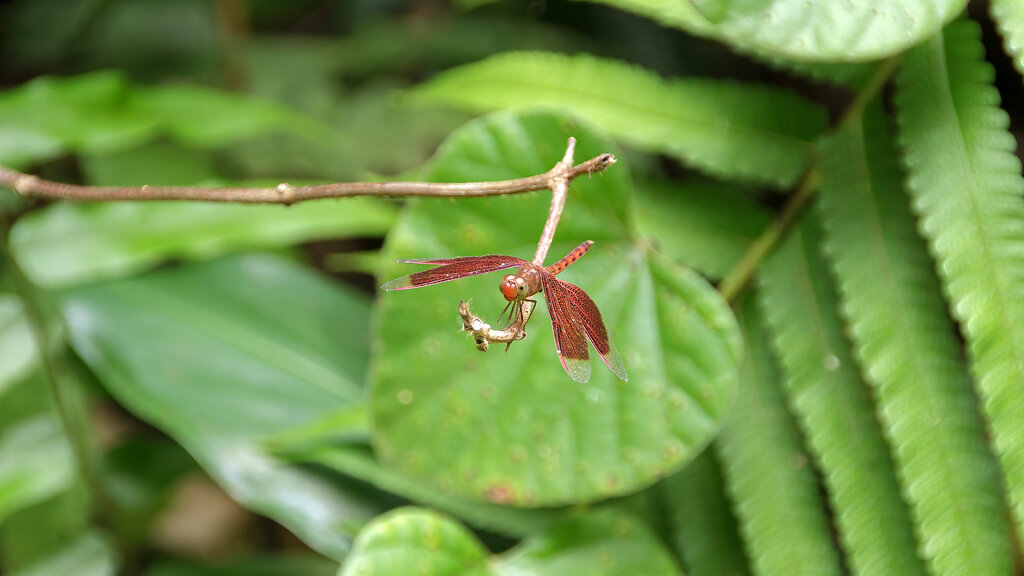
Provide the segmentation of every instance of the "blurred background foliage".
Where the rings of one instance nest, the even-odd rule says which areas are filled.
[[[394,259],[500,253],[529,257],[547,212],[548,193],[470,200],[353,198],[282,206],[28,201],[0,187],[0,573],[171,576],[255,574],[1022,574],[1019,537],[1024,506],[1024,398],[1013,335],[1024,323],[1016,280],[1021,181],[1014,140],[1024,112],[1024,9],[1012,0],[891,3],[906,19],[856,11],[832,20],[797,1],[491,0],[13,0],[0,5],[0,163],[53,180],[92,185],[233,185],[409,179],[441,181],[497,180],[543,173],[559,159],[569,135],[579,138],[577,162],[606,151],[620,158],[607,172],[574,182],[551,259],[588,238],[598,243],[564,275],[598,302],[631,376],[620,383],[595,359],[591,383],[577,387],[559,367],[544,311],[525,342],[481,356],[458,330],[455,304],[468,297],[485,319],[499,310],[491,275],[411,293],[377,294],[378,280],[410,272]],[[720,294],[712,285],[745,266],[740,259],[766,230],[779,242],[749,291]],[[821,200],[787,231],[776,218],[813,190],[821,177]],[[962,189],[983,205],[976,229],[956,220],[969,204],[949,204]],[[764,23],[757,10],[774,3],[781,14],[808,13],[806,21]],[[996,255],[979,265],[971,250],[991,236]]]

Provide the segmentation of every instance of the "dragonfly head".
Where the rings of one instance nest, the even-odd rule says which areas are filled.
[[[510,274],[504,277],[500,286],[501,293],[507,301],[512,301],[518,299],[524,299],[527,295],[527,285],[525,280],[521,277]]]

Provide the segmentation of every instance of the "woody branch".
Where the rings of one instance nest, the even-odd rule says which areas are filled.
[[[558,182],[569,182],[580,175],[600,172],[616,161],[612,154],[602,154],[575,166],[571,165],[571,152],[575,142],[571,137],[567,151],[568,165],[564,160],[545,173],[518,179],[482,182],[453,183],[401,182],[366,182],[336,183],[307,186],[294,186],[284,182],[272,188],[261,188],[166,186],[119,187],[115,186],[83,186],[50,181],[0,165],[0,184],[25,197],[81,201],[133,201],[178,200],[289,205],[307,200],[361,196],[404,197],[472,197],[516,194],[549,188],[553,190]]]

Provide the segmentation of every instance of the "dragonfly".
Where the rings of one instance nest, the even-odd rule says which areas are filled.
[[[609,335],[598,307],[583,289],[555,277],[585,254],[594,242],[589,240],[582,243],[553,265],[544,267],[513,256],[497,255],[399,260],[400,263],[432,265],[437,267],[397,278],[382,285],[382,289],[387,291],[419,288],[472,276],[519,267],[517,273],[505,275],[499,286],[501,294],[508,302],[510,324],[515,320],[522,324],[522,309],[524,302],[536,303],[531,297],[543,291],[552,325],[556,350],[562,366],[574,381],[586,384],[591,374],[588,340],[611,371],[623,381],[629,380],[622,360]]]

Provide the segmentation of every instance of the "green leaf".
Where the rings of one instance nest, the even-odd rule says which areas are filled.
[[[925,574],[924,565],[915,552],[917,547],[909,514],[901,495],[892,460],[876,416],[874,403],[852,357],[837,310],[838,300],[819,250],[822,239],[815,222],[808,216],[798,232],[762,266],[758,277],[762,307],[770,329],[774,349],[783,370],[783,382],[789,405],[798,419],[822,476],[836,519],[840,539],[853,574]],[[831,147],[832,162],[857,162],[852,150]],[[870,224],[859,222],[849,228],[865,234]],[[864,274],[863,279],[873,283],[878,277]],[[871,257],[860,252],[859,258]]]
[[[738,312],[744,333],[747,354],[740,372],[741,387],[735,406],[725,422],[714,446],[721,461],[723,474],[754,574],[766,576],[780,574],[842,574],[841,562],[834,544],[821,493],[795,421],[787,410],[776,367],[768,349],[768,336],[754,305],[754,299],[749,296],[740,305]],[[793,230],[785,242],[777,248],[774,258],[794,248],[798,232]]]
[[[196,202],[176,202],[53,204],[17,220],[11,232],[11,248],[26,274],[39,286],[60,287],[132,274],[152,267],[168,259],[208,259],[226,252],[258,248],[273,248],[321,238],[383,235],[393,222],[397,211],[389,202],[376,198],[352,198],[302,203],[290,207],[263,205],[236,205]],[[158,145],[106,157],[90,156],[83,163],[93,185],[193,185],[213,176],[204,157],[176,146]]]
[[[0,293],[0,398],[13,385],[28,375],[38,362],[38,351],[31,328],[25,316],[20,300],[12,295]]]
[[[672,533],[671,542],[690,576],[744,576],[750,573],[739,536],[737,523],[724,492],[724,481],[713,451],[707,449],[680,471],[659,484],[660,492],[665,496],[669,522]]]
[[[1006,574],[1012,571],[1009,527],[1006,521],[997,468],[985,440],[984,430],[952,323],[948,317],[926,244],[915,234],[915,221],[903,189],[897,153],[880,107],[871,106],[861,122],[852,122],[824,147],[822,164],[821,209],[827,234],[825,246],[834,267],[856,355],[877,395],[879,418],[886,431],[919,534],[922,555],[931,565],[933,573]],[[834,418],[835,402],[827,402],[825,418]],[[883,573],[905,573],[890,565]],[[879,510],[893,509],[891,502]],[[896,534],[886,537],[895,544]],[[877,525],[867,532],[878,533]]]
[[[0,93],[0,163],[22,168],[70,152],[106,153],[133,148],[164,133],[189,146],[215,147],[265,134],[295,135],[320,146],[337,144],[340,137],[335,131],[306,116],[268,100],[189,85],[147,87],[137,87],[118,72],[98,72],[66,78],[48,77],[37,78],[22,86]]]
[[[253,556],[211,566],[202,565],[183,561],[166,561],[158,563],[145,572],[145,576],[292,576],[296,575],[307,576],[334,576],[337,572],[337,563],[316,555],[288,553],[288,554],[263,555]]]
[[[728,41],[732,48],[743,54],[779,70],[804,76],[817,80],[844,85],[857,85],[871,73],[873,66],[865,63],[827,63],[790,60],[773,53],[765,53],[756,43],[748,45],[737,38],[718,38],[719,34],[714,25],[706,20],[697,9],[692,0],[668,2],[664,0],[577,0],[607,5],[649,18],[665,26],[681,29],[692,35]]]
[[[991,0],[990,5],[991,16],[1003,37],[1005,50],[1012,60],[1014,65],[1019,73],[1024,75],[1024,4],[1014,0]]]
[[[770,215],[751,198],[749,189],[705,180],[692,179],[685,181],[647,181],[638,185],[636,194],[638,230],[666,255],[710,278],[721,278],[738,262],[754,239],[758,237],[770,221]]]
[[[347,551],[350,526],[378,513],[371,502],[356,501],[342,486],[310,470],[286,465],[270,456],[262,446],[265,440],[282,431],[313,421],[342,406],[360,403],[368,355],[369,305],[362,295],[325,282],[297,265],[265,256],[242,256],[74,291],[62,305],[72,345],[113,396],[126,408],[166,432],[189,451],[202,467],[239,502],[282,523],[317,550],[339,560]]]
[[[115,72],[99,72],[67,78],[47,77],[38,78],[22,86],[0,93],[0,163],[23,167],[32,163],[53,158],[68,151],[90,150],[99,152],[132,147],[151,138],[157,130],[156,123],[128,106],[132,88],[124,76]]]
[[[499,556],[491,557],[472,533],[450,519],[425,509],[401,508],[376,519],[361,532],[350,556],[338,575],[397,575],[428,573],[437,576],[490,576],[584,574],[598,576],[653,574],[668,576],[681,573],[657,538],[640,523],[627,517],[607,512],[593,512],[572,518],[549,530],[532,536],[515,548]]]
[[[549,526],[564,516],[563,512],[556,510],[533,509],[529,510],[470,500],[449,495],[406,477],[380,464],[367,447],[355,446],[334,446],[314,449],[299,453],[298,457],[301,461],[319,464],[420,504],[426,505],[457,517],[478,528],[514,537],[524,537]]]
[[[807,167],[813,152],[813,140],[824,129],[825,119],[822,109],[789,92],[763,86],[708,80],[663,79],[650,71],[621,62],[584,55],[570,56],[538,52],[504,53],[439,74],[412,92],[413,99],[482,111],[512,107],[545,105],[566,107],[593,122],[613,136],[645,150],[668,153],[712,175],[766,183],[784,188],[794,183]]]
[[[716,37],[745,48],[798,60],[844,62],[875,60],[898,53],[937,32],[963,10],[967,0],[893,0],[883,3],[854,3],[841,0],[826,0],[810,3],[800,0],[693,0],[694,6],[710,23]]]
[[[51,557],[36,563],[22,570],[15,572],[10,576],[63,576],[71,573],[77,576],[114,576],[118,569],[118,561],[115,553],[107,539],[96,533],[91,532],[83,535]]]
[[[132,101],[134,111],[158,123],[161,129],[179,141],[190,146],[213,147],[270,132],[298,134],[312,141],[322,139],[332,140],[337,137],[333,130],[315,120],[269,100],[191,85],[164,85],[137,91]]]
[[[39,503],[69,487],[76,472],[70,448],[59,422],[46,414],[22,421],[13,426],[5,426],[0,432],[0,523],[17,510]]]
[[[384,463],[450,494],[528,506],[546,506],[588,501],[638,490],[680,467],[708,444],[733,398],[740,343],[731,312],[717,293],[699,277],[646,251],[632,242],[628,173],[621,162],[604,173],[573,182],[551,255],[559,258],[584,239],[597,241],[588,254],[560,276],[586,290],[598,305],[629,372],[629,382],[620,381],[594,355],[591,381],[575,384],[559,364],[546,311],[538,310],[525,340],[516,342],[506,354],[498,345],[486,356],[474,349],[472,340],[454,330],[458,323],[458,300],[472,300],[478,313],[494,322],[504,302],[496,288],[495,276],[470,278],[451,284],[382,295],[379,301],[372,409],[374,449]],[[501,253],[530,258],[549,207],[549,193],[504,197],[410,202],[386,241],[387,258],[438,257]],[[497,113],[467,124],[448,139],[435,158],[429,176],[435,181],[467,181],[511,178],[544,172],[561,157],[567,137],[578,137],[577,157],[588,158],[610,150],[607,142],[589,126],[550,113]],[[414,271],[409,265],[387,265],[385,279]]]
[[[947,28],[942,35],[908,52],[898,79],[900,138],[909,172],[907,181],[921,230],[938,262],[938,271],[952,311],[966,338],[972,370],[1017,523],[1019,535],[1024,524],[1024,434],[1024,399],[1019,390],[1024,378],[1024,208],[1024,183],[1007,114],[999,107],[999,93],[991,84],[994,70],[984,60],[977,24],[961,21]]]

